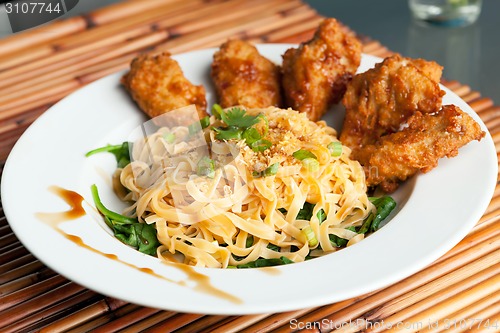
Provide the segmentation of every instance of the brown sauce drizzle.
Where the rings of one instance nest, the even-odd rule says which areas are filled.
[[[176,281],[168,278],[157,273],[152,269],[143,267],[139,267],[124,261],[114,254],[105,253],[92,247],[87,244],[78,236],[67,233],[59,228],[59,224],[67,221],[76,219],[86,214],[82,205],[84,198],[76,192],[52,185],[49,190],[65,201],[71,207],[67,211],[51,213],[35,213],[38,219],[52,227],[66,238],[79,246],[101,255],[112,260],[117,261],[127,266],[145,273],[178,285],[184,287],[188,287],[187,282],[194,282],[194,290],[218,297],[237,304],[243,303],[241,299],[214,287],[211,283],[209,277],[194,270],[194,268],[185,264],[163,263],[168,266],[176,268],[186,275],[186,280]]]

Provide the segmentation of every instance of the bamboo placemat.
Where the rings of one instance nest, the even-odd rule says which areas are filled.
[[[444,331],[449,326],[451,332],[491,332],[499,330],[500,315],[500,187],[496,187],[493,199],[483,217],[463,241],[437,261],[413,276],[384,289],[352,299],[326,306],[283,313],[242,316],[208,316],[201,314],[184,314],[143,307],[101,295],[69,281],[46,267],[25,249],[12,232],[0,206],[0,332],[40,331],[45,332],[140,332],[236,332],[285,332],[303,327],[308,332],[326,332],[340,327],[339,332],[381,332],[390,323],[403,323],[409,332],[421,331],[432,332]],[[15,141],[36,118],[56,102],[73,91],[105,75],[127,68],[131,59],[139,53],[146,51],[160,52],[166,50],[175,53],[218,45],[231,36],[258,42],[296,43],[309,39],[322,18],[313,10],[298,0],[129,0],[85,15],[61,21],[0,40],[0,160],[2,165]],[[469,103],[485,122],[493,137],[496,147],[500,152],[500,107],[494,106],[492,100],[455,81],[444,81],[445,85]],[[365,53],[383,57],[392,53],[377,42],[362,37]]]

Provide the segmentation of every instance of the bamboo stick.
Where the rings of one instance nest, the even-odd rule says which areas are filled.
[[[48,278],[55,276],[56,274],[55,272],[47,268],[44,268],[38,272],[32,273],[6,283],[0,284],[0,296],[5,296],[22,289],[38,283]]]
[[[49,332],[62,332],[78,326],[79,324],[87,321],[105,313],[111,312],[127,304],[127,302],[115,299],[110,298],[106,298],[98,301],[98,302],[88,306],[75,312],[70,315],[60,319],[44,327],[44,331]]]
[[[16,258],[20,257],[29,253],[29,251],[23,246],[21,245],[17,247],[8,251],[2,252],[2,254],[0,254],[0,265],[2,265]]]
[[[5,296],[0,297],[0,311],[7,309],[39,295],[47,292],[68,282],[65,278],[59,275],[54,276],[35,284],[33,284],[28,287],[9,294]]]
[[[494,106],[487,109],[486,109],[479,114],[484,123],[486,121],[487,121],[499,116],[500,114],[500,107],[496,106]]]
[[[57,21],[48,25],[38,28],[32,29],[4,38],[0,40],[0,55],[2,56],[6,54],[18,51],[18,50],[31,47],[35,44],[42,43],[64,36],[72,35],[77,32],[84,30],[87,26],[86,20],[81,17],[74,17],[61,21]]]
[[[204,316],[203,314],[187,314],[179,313],[172,317],[171,317],[164,321],[149,328],[148,331],[150,333],[163,333],[172,332]],[[227,332],[229,331],[224,331]]]
[[[9,225],[7,224],[0,226],[0,237],[7,235],[11,233],[12,233],[12,231]],[[1,217],[0,219],[5,219],[5,217]]]
[[[177,53],[189,50],[197,49],[203,46],[210,45],[214,45],[213,41],[218,39],[244,35],[247,30],[255,26],[264,25],[268,24],[287,16],[286,12],[282,13],[273,13],[269,14],[265,13],[260,13],[247,16],[236,21],[229,20],[218,25],[202,30],[194,32],[188,35],[169,40],[161,44],[154,49],[157,52],[169,51],[173,53]]]
[[[158,313],[157,313],[142,320],[121,330],[120,332],[123,333],[134,333],[142,331],[149,328],[154,325],[174,316],[176,313],[174,312],[166,311],[162,311]]]
[[[0,284],[6,283],[28,274],[32,273],[45,266],[41,263],[42,262],[36,261],[29,263],[5,273],[1,274],[0,275]]]
[[[185,0],[151,0],[147,1],[131,1],[110,5],[95,11],[87,15],[86,17],[91,20],[94,25],[104,25],[112,22],[119,21],[125,18],[129,19],[131,17],[135,16],[139,13],[147,11],[159,11],[166,7],[165,5],[171,6],[173,4],[187,1]]]
[[[317,16],[305,21],[300,22],[300,23],[293,26],[285,26],[281,29],[277,29],[271,32],[264,35],[264,39],[269,42],[284,42],[284,38],[301,33],[305,31],[316,30],[320,22],[325,18]],[[306,41],[307,39],[301,40]]]
[[[489,260],[483,261],[479,264],[472,265],[472,264],[455,271],[416,289],[402,296],[395,298],[363,318],[373,322],[383,320],[388,317],[394,318],[398,320],[392,322],[402,322],[408,318],[401,314],[403,313],[408,316],[415,315],[445,300],[454,295],[464,291],[476,285],[481,283],[494,276],[499,275],[500,269],[500,264],[495,265],[500,257],[500,250],[494,256],[490,255]],[[373,332],[379,332],[379,330],[373,330]],[[486,264],[494,266],[489,267]],[[478,269],[475,272],[474,268]]]
[[[484,322],[491,315],[495,314],[496,309],[500,308],[500,292],[496,292],[482,299],[478,302],[467,307],[462,308],[457,312],[451,315],[447,318],[447,322],[442,321],[432,325],[428,325],[422,332],[432,333],[436,333],[448,330],[447,328],[448,324],[455,323],[460,323],[460,321],[465,320],[466,322],[471,319],[484,319]],[[470,331],[466,326],[464,329],[455,330],[455,333]]]
[[[17,83],[24,80],[28,80],[34,76],[36,76],[48,73],[65,73],[68,71],[67,67],[79,69],[96,64],[102,61],[110,59],[123,54],[131,52],[138,49],[142,49],[158,43],[166,39],[169,35],[164,31],[157,31],[149,34],[121,44],[107,50],[107,52],[103,52],[93,51],[87,54],[78,57],[74,57],[61,62],[46,66],[37,68],[29,72],[18,73],[14,76],[11,76],[12,71],[0,73],[0,88]],[[94,55],[88,59],[90,55]]]
[[[466,85],[459,85],[461,86],[457,86],[455,89],[451,90],[460,97],[462,97],[470,93],[471,91],[471,90],[470,86]]]
[[[438,321],[442,320],[451,314],[463,308],[473,304],[483,298],[494,292],[498,292],[500,289],[500,275],[496,275],[458,294],[451,296],[442,302],[431,307],[410,317],[405,319],[407,322],[414,323],[425,323]],[[392,316],[386,318],[386,322],[397,322],[398,318],[405,317],[412,309],[405,309]],[[419,329],[416,327],[411,327],[405,330],[407,332],[415,332]],[[376,332],[379,330],[368,330],[365,332]],[[396,329],[394,328],[386,331],[396,331]]]
[[[213,9],[210,6],[205,9],[207,17],[202,20],[194,20],[199,11],[188,13],[184,16],[182,22],[177,24],[172,24],[169,22],[165,22],[157,25],[158,29],[167,29],[173,35],[184,35],[210,27],[220,23],[221,21],[236,20],[254,13],[272,13],[289,10],[303,5],[300,1],[275,0],[269,3],[264,2],[258,3],[253,6],[248,7],[248,1],[234,0],[222,4],[218,6],[220,11],[220,15],[210,15]],[[224,13],[221,11],[227,11],[229,12]]]
[[[151,32],[158,30],[156,24],[162,20],[167,20],[178,17],[190,7],[201,4],[204,0],[187,0],[187,1],[176,3],[174,8],[170,5],[161,11],[146,12],[123,21],[119,21],[112,24],[84,31],[75,36],[71,36],[55,41],[51,44],[45,45],[41,45],[35,48],[27,50],[23,50],[15,54],[9,54],[8,56],[0,57],[0,69],[11,69],[0,74],[10,76],[19,74],[19,72],[26,72],[23,67],[26,65],[39,68],[39,63],[45,61],[52,61],[52,56],[56,56],[60,53],[72,52],[78,55],[84,53],[88,53],[94,49],[105,46],[110,46],[110,41],[116,44],[118,40],[126,41],[132,37],[125,38],[130,30],[134,36],[142,30],[147,29]]]
[[[2,265],[0,265],[0,274],[2,274],[19,267],[31,262],[38,260],[30,253],[12,260],[9,262]]]
[[[94,292],[89,290],[85,290],[63,300],[56,302],[51,306],[35,312],[26,316],[22,316],[22,318],[9,326],[2,328],[2,333],[16,333],[21,331],[30,332],[36,331],[38,332],[53,333],[42,328],[51,322],[61,318],[99,297],[101,297]]]
[[[191,323],[190,324],[180,328],[175,332],[178,333],[183,333],[200,332],[203,330],[201,329],[210,328],[213,326],[217,326],[217,323],[219,323],[228,318],[232,318],[234,317],[230,317],[221,315],[212,315],[208,316],[205,316]],[[106,333],[104,332],[99,332],[102,333]]]
[[[93,329],[93,333],[108,333],[120,331],[126,327],[136,323],[161,311],[162,310],[152,308],[144,307],[136,307],[131,311],[126,313],[126,316],[118,316],[118,318],[111,321],[109,321],[109,317],[105,318],[106,321],[101,325]]]
[[[500,312],[497,311],[500,307],[500,302],[495,304],[491,308],[487,308],[480,312],[475,314],[473,318],[486,318],[485,322],[482,325],[471,328],[473,329],[468,329],[468,332],[473,333],[490,333],[499,330],[500,320]],[[496,313],[494,313],[496,309]]]
[[[15,242],[17,242],[17,239],[15,235],[13,234],[8,234],[8,235],[0,237],[0,249]]]
[[[461,86],[463,85],[459,82],[455,80],[449,81],[445,79],[442,78],[441,81],[441,83],[451,90],[453,91]]]
[[[100,53],[104,50],[109,49],[115,45],[126,43],[128,41],[153,32],[152,28],[148,26],[140,27],[134,29],[128,30],[102,39],[96,40],[92,43],[87,44],[82,47],[74,48],[55,52],[51,55],[32,62],[26,63],[21,66],[11,69],[4,73],[4,78],[7,77],[17,76],[21,73],[31,72],[38,68],[41,68],[51,66],[50,68],[54,68],[54,64],[56,64],[55,68],[59,68],[64,66],[67,59],[71,59],[75,61]],[[5,93],[14,90],[8,86],[1,90],[3,97]],[[93,52],[98,51],[98,53]]]
[[[469,263],[499,248],[500,244],[500,235],[487,242],[483,242],[464,251],[458,255],[454,256],[430,266],[399,282],[377,292],[368,297],[364,298],[353,304],[327,315],[323,313],[319,316],[315,311],[309,314],[298,319],[304,322],[311,322],[321,319],[325,319],[334,324],[340,325],[360,316],[365,313],[380,306],[394,298],[402,295],[422,285]],[[286,332],[286,328],[281,327],[275,332]]]
[[[480,99],[479,99],[468,104],[476,111],[478,113],[493,106],[494,105],[492,100],[489,98],[482,98]]]
[[[2,253],[3,252],[7,252],[22,245],[19,241],[15,241],[17,242],[12,243],[1,248]]]
[[[273,315],[263,319],[256,323],[246,328],[241,330],[241,333],[260,333],[267,332],[273,329],[283,325],[290,324],[290,320],[301,316],[305,314],[314,310],[315,309],[303,309],[295,311],[273,314]]]
[[[497,218],[496,222],[489,225],[483,228],[480,228],[476,231],[472,233],[467,236],[461,241],[452,249],[435,261],[432,265],[448,259],[452,257],[460,255],[460,253],[465,251],[472,247],[479,245],[483,242],[487,242],[494,239],[500,234],[499,225],[500,227],[500,222]]]
[[[461,96],[464,101],[468,103],[470,103],[480,98],[481,96],[481,94],[480,93],[476,91],[473,91],[468,94],[463,96]]]
[[[84,287],[83,287],[71,282],[56,288],[49,292],[32,298],[24,303],[16,305],[0,313],[0,328],[7,326],[28,316],[68,298],[84,290]]]
[[[256,315],[249,315],[236,317],[236,318],[213,329],[204,330],[206,332],[226,332],[228,333],[239,332],[244,329],[272,315],[273,314],[258,314]]]

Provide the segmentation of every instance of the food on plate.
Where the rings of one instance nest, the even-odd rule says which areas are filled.
[[[282,82],[286,105],[292,109],[307,113],[309,119],[316,121],[320,119],[332,104],[340,101],[346,89],[346,85],[355,73],[361,61],[361,43],[350,32],[334,19],[330,18],[323,21],[320,25],[312,39],[296,48],[289,49],[283,56],[282,73]]]
[[[425,113],[417,112],[408,119],[407,127],[398,132],[384,136],[374,144],[363,147],[363,154],[360,161],[364,166],[367,177],[367,186],[374,186],[379,185],[387,192],[392,192],[398,186],[398,182],[405,180],[419,171],[427,172],[436,167],[440,158],[445,157],[452,157],[458,155],[458,149],[473,140],[480,140],[486,135],[474,119],[455,105],[447,105],[435,113]]]
[[[366,145],[373,144],[384,135],[397,132],[402,124],[417,111],[424,113],[435,113],[441,108],[442,96],[446,93],[441,90],[439,85],[442,69],[437,63],[418,59],[403,58],[399,55],[394,55],[375,65],[375,67],[355,76],[347,86],[347,89],[342,101],[346,109],[346,113],[340,138],[342,142],[353,150],[353,157],[357,159]]]
[[[173,110],[193,104],[196,106],[199,118],[207,117],[206,108],[207,104],[205,96],[205,88],[201,85],[194,85],[186,79],[177,61],[171,58],[169,53],[164,53],[157,55],[142,55],[136,58],[132,61],[130,70],[122,79],[122,83],[129,92],[134,100],[144,112],[152,118]]]
[[[303,261],[361,241],[367,233],[377,230],[382,220],[389,215],[395,204],[391,197],[368,198],[363,169],[359,163],[349,158],[350,150],[337,140],[335,130],[322,121],[312,123],[304,113],[274,107],[249,109],[238,107],[223,109],[216,104],[209,122],[195,126],[190,124],[159,127],[154,133],[140,139],[132,144],[130,163],[117,170],[117,177],[127,193],[125,200],[131,204],[122,215],[112,212],[102,203],[96,188],[92,189],[97,208],[104,215],[106,222],[120,240],[148,254],[155,254],[165,261],[178,261],[191,265],[220,268],[243,268],[279,265]],[[124,145],[100,149],[114,153],[118,161],[123,160],[122,151]]]
[[[259,54],[257,48],[248,42],[240,40],[229,40],[220,46],[220,48],[214,55],[211,71],[211,76],[214,83],[220,106],[225,108],[238,105],[242,105],[249,108],[255,108],[273,106],[281,106],[280,72],[279,67],[269,60]]]

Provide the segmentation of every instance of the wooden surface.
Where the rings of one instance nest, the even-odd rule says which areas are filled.
[[[283,313],[242,316],[211,316],[177,313],[142,307],[98,294],[67,280],[43,265],[21,245],[11,230],[0,207],[0,332],[40,331],[45,332],[173,332],[287,332],[303,326],[307,332],[327,332],[336,329],[340,332],[375,332],[388,331],[386,323],[402,323],[407,332],[491,332],[500,331],[500,187],[497,187],[491,204],[476,226],[463,241],[430,266],[400,282],[376,292],[326,306]],[[298,43],[311,37],[321,18],[315,11],[297,0],[148,0],[129,0],[83,16],[69,19],[0,40],[0,160],[2,165],[15,141],[34,120],[56,102],[73,91],[103,76],[128,67],[130,60],[139,53],[167,51],[176,53],[219,45],[229,37],[244,38],[256,42]],[[442,82],[470,104],[487,125],[500,151],[500,108],[487,98],[456,81]],[[375,41],[363,37],[364,52],[383,57],[391,52]]]

